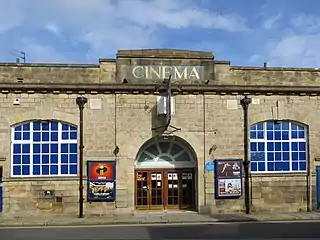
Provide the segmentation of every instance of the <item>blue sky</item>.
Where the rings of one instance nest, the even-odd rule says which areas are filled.
[[[230,60],[232,65],[243,65],[262,66],[265,61],[270,66],[297,67],[320,67],[320,4],[319,0],[195,0],[18,0],[0,0],[0,62],[14,61],[16,57],[13,49],[26,52],[28,62],[58,62],[81,63],[97,63],[99,58],[115,58],[117,49],[162,48],[172,48],[211,51],[215,56],[216,60]]]

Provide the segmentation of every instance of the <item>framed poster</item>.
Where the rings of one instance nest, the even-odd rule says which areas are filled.
[[[116,161],[87,161],[87,202],[106,202],[115,201],[116,197]]]
[[[242,159],[216,159],[215,162],[215,198],[237,198],[242,196],[242,190],[243,186],[242,177]]]

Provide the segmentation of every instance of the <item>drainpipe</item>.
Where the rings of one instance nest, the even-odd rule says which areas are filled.
[[[248,110],[249,106],[251,103],[251,99],[246,96],[240,101],[240,102],[243,108],[244,118],[243,117],[244,135],[244,158],[243,162],[245,178],[244,181],[245,201],[245,210],[246,214],[250,214],[250,176],[249,169],[250,165],[249,154],[249,131]]]

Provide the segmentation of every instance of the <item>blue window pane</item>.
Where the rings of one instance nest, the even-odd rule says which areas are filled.
[[[44,154],[41,156],[42,160],[42,164],[49,164],[49,155],[44,155]]]
[[[49,153],[49,144],[42,144],[42,153]]]
[[[282,122],[282,130],[289,130],[289,122]]]
[[[272,142],[268,142],[267,145],[267,151],[274,151],[274,143]]]
[[[306,161],[306,152],[299,152],[299,160],[302,161],[300,160],[305,161]]]
[[[58,165],[50,165],[50,174],[55,175],[59,174],[58,173]]]
[[[30,175],[30,165],[22,165],[22,175]]]
[[[42,175],[49,175],[49,165],[42,165],[41,167],[42,171]]]
[[[50,157],[50,163],[57,164],[58,162],[58,155],[56,154],[51,154]]]
[[[291,150],[294,151],[298,151],[298,143],[296,142],[292,142],[291,145]]]
[[[271,131],[267,131],[267,140],[273,140],[273,133],[275,132]]]
[[[15,131],[22,131],[22,126],[20,125],[15,127]]]
[[[42,141],[41,140],[41,133],[39,132],[34,132],[33,135],[33,141],[38,142]]]
[[[70,144],[70,153],[77,153],[77,144]]]
[[[257,169],[257,162],[251,162],[251,171],[257,171],[258,167]]]
[[[47,131],[49,130],[49,123],[45,123],[45,122],[41,124],[42,130]]]
[[[58,122],[54,121],[52,121],[51,124],[51,130],[56,131],[58,130]]]
[[[77,174],[77,165],[71,164],[73,165],[69,165],[69,166],[70,172],[69,170],[70,174]]]
[[[22,153],[26,154],[29,153],[30,153],[30,144],[22,144]]]
[[[269,162],[270,161],[274,161],[275,160],[274,157],[274,153],[272,152],[270,153],[269,151],[267,154],[267,161]]]
[[[260,123],[256,124],[256,126],[257,130],[262,131],[264,130],[263,125],[265,124],[261,123]]]
[[[267,130],[273,130],[274,128],[274,123],[270,121],[268,121],[266,125],[267,125],[266,128],[267,126]]]
[[[251,156],[250,154],[251,161],[258,161],[257,153],[255,152],[251,152]]]
[[[61,153],[68,153],[68,144],[61,144]]]
[[[299,170],[299,166],[298,162],[292,162],[292,170],[295,171]]]
[[[13,168],[13,175],[21,175],[21,165],[14,165]]]
[[[33,122],[33,130],[38,131],[42,130],[41,129],[41,125],[40,121],[35,121],[37,122]]]
[[[42,141],[49,141],[49,132],[42,132]]]
[[[33,144],[33,153],[40,153],[41,151],[40,144]]]
[[[276,142],[275,145],[275,151],[281,151],[281,142]]]
[[[13,164],[21,164],[21,155],[13,155]]]
[[[282,151],[289,151],[290,146],[288,142],[282,142]]]
[[[282,134],[282,140],[289,140],[289,131],[283,131],[281,132]]]
[[[33,175],[40,175],[40,165],[33,165]]]
[[[274,135],[275,140],[281,140],[281,131],[276,131],[275,130]]]
[[[40,164],[40,155],[33,155],[33,164]]]
[[[256,139],[256,132],[255,131],[251,131],[250,134],[250,138],[252,139]]]
[[[14,135],[14,140],[22,140],[21,137],[21,132],[15,132]]]
[[[256,129],[256,123],[254,126],[253,124],[250,128],[251,131],[255,131]]]
[[[58,144],[51,144],[50,147],[50,152],[53,153],[58,153]]]
[[[298,125],[298,129],[299,131],[303,131],[304,129],[304,127],[300,125]]]
[[[30,156],[28,155],[22,155],[22,164],[30,164]]]
[[[77,131],[77,128],[73,126],[70,126],[70,131]]]
[[[297,130],[298,129],[298,125],[294,123],[291,123],[291,129],[293,130]]]
[[[282,160],[285,161],[289,161],[290,159],[290,152],[288,151],[286,152],[282,152]]]
[[[298,132],[296,131],[292,131],[291,133],[291,137],[294,138],[298,138]]]
[[[291,153],[292,157],[292,161],[296,161],[300,159],[299,158],[298,152],[293,152]]]
[[[77,139],[77,132],[70,132],[70,139],[75,140]]]
[[[69,155],[70,159],[70,163],[76,164],[77,162],[77,154],[71,154]]]
[[[62,130],[65,131],[69,131],[69,125],[65,124],[62,124]]]
[[[268,162],[267,165],[267,171],[275,171],[275,163],[273,162]]]
[[[16,153],[21,153],[21,144],[14,144],[13,147],[13,151],[14,155]]]
[[[30,140],[30,132],[23,132],[23,140]]]
[[[305,138],[305,132],[303,131],[298,131],[298,138]]]
[[[68,140],[69,138],[69,132],[62,132],[62,139],[64,140]]]
[[[264,137],[264,132],[262,131],[258,131],[257,134],[257,138],[259,139],[263,139]]]
[[[263,162],[259,162],[258,165],[258,171],[265,171],[265,163]]]
[[[263,143],[258,143],[258,150],[259,152],[264,151],[265,151],[265,144]]]
[[[280,131],[281,129],[281,123],[278,123],[274,124],[274,130]]]
[[[61,165],[61,174],[68,174],[68,165]]]
[[[61,154],[61,163],[68,163],[68,154]]]
[[[253,142],[252,143],[251,141],[250,146],[251,151],[257,151],[257,143]]]
[[[299,162],[299,170],[304,171],[308,170],[307,169],[307,165],[306,162]]]
[[[275,162],[275,171],[288,171],[290,170],[290,166],[289,162]]]
[[[51,132],[51,141],[58,141],[58,132]]]
[[[23,131],[30,131],[30,123],[25,123],[27,124],[23,124]]]
[[[280,161],[283,159],[281,158],[282,156],[281,152],[275,152],[275,161]]]
[[[299,145],[299,151],[306,151],[306,143],[304,142],[300,142]]]

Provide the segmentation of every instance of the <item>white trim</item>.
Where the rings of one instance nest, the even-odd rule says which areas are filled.
[[[58,123],[58,128],[57,132],[58,136],[58,141],[51,141],[51,131],[50,127],[48,131],[49,137],[49,141],[42,142],[42,138],[39,142],[34,142],[33,135],[34,132],[33,127],[33,123],[40,120],[32,120],[34,121],[24,122],[18,125],[11,127],[11,177],[18,178],[28,178],[30,177],[41,178],[64,177],[73,177],[78,175],[78,168],[76,174],[62,174],[61,171],[61,144],[77,144],[79,140],[75,139],[62,140],[62,124],[66,124],[66,125],[74,127],[72,124],[67,123],[53,120]],[[42,144],[49,144],[49,156],[51,152],[50,148],[51,144],[58,144],[58,164],[57,162],[58,168],[58,174],[51,174],[50,170],[50,166],[55,164],[48,163],[49,169],[49,175],[43,175],[41,166],[44,165],[40,162],[39,164],[35,164],[33,160],[33,148],[34,144],[40,144],[40,148],[42,147]],[[13,164],[13,159],[14,151],[13,144],[30,144],[30,174],[28,175],[22,175],[13,175],[13,169],[14,165],[18,165],[22,166],[22,162],[19,164]],[[22,126],[27,123],[29,123],[30,129],[30,140],[14,140],[15,128],[19,126],[23,127]],[[40,165],[40,175],[34,175],[33,173],[33,165]],[[42,130],[38,131],[42,137]],[[42,153],[42,148],[40,150],[40,157]],[[65,165],[76,165],[69,163]],[[78,146],[77,148],[77,154],[78,152]],[[68,154],[70,154],[69,151],[68,149]],[[71,132],[69,129],[69,134]],[[69,168],[68,171],[69,173]]]
[[[284,131],[288,131],[288,140],[268,140],[267,137],[267,122],[269,122],[270,121],[266,121],[262,123],[257,123],[251,126],[251,127],[258,124],[263,124],[263,130],[253,129],[250,128],[250,134],[251,136],[251,131],[263,131],[264,137],[263,139],[256,139],[250,138],[250,144],[253,143],[264,143],[264,161],[251,161],[251,163],[254,162],[259,163],[264,162],[265,166],[265,171],[254,170],[250,170],[253,174],[258,173],[303,173],[307,172],[308,166],[308,147],[307,132],[307,128],[301,124],[295,122],[289,121],[283,121],[289,123],[289,129],[287,130],[277,130],[273,129],[272,132],[278,131],[282,132]],[[268,164],[267,157],[267,152],[268,154],[267,148],[267,144],[270,143],[277,143],[277,142],[281,143],[285,143],[285,142],[289,143],[289,171],[267,171]],[[306,143],[306,170],[292,170],[292,148],[291,143],[299,143],[302,142]],[[295,124],[299,126],[303,127],[304,137],[305,138],[292,138],[292,124]],[[280,153],[283,151],[277,151],[273,150],[275,151],[269,151],[269,152],[273,153],[280,152]],[[250,150],[250,157],[251,155],[251,148]],[[301,130],[296,130],[299,131],[303,131]],[[260,152],[262,151],[258,151],[256,152]]]

